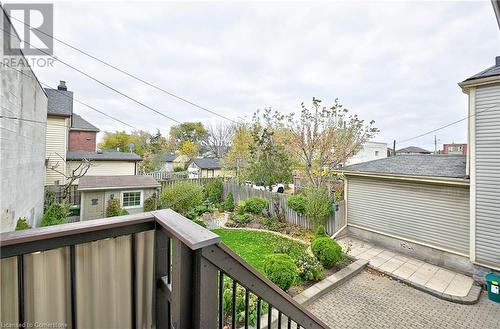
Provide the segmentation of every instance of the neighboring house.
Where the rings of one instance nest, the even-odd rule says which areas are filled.
[[[91,175],[136,175],[138,162],[143,159],[134,153],[130,153],[114,151],[96,151],[96,140],[99,129],[95,126],[77,114],[73,112],[73,92],[67,90],[66,82],[61,80],[57,89],[45,89],[48,96],[46,147],[46,173],[45,186],[66,184],[66,177],[71,176],[72,171],[80,165],[84,159],[93,162],[86,174]],[[74,180],[73,184],[78,184],[78,180]]]
[[[45,137],[47,126],[47,95],[20,51],[10,50],[6,47],[0,46],[0,58],[7,60],[11,59],[16,63],[24,63],[18,67],[10,68],[4,65],[0,67],[1,84],[0,91],[0,151],[0,232],[13,231],[19,218],[25,218],[29,224],[36,225],[42,216],[44,199],[45,153]],[[2,7],[0,12],[3,29],[13,32],[13,44],[20,41]],[[4,33],[0,33],[0,44],[4,45]]]
[[[347,234],[371,241],[432,263],[473,275],[475,280],[483,282],[486,273],[500,270],[500,235],[498,231],[500,223],[500,57],[496,57],[495,65],[458,84],[469,97],[468,134],[467,155],[401,155],[354,165],[343,168],[346,179],[346,206]]]
[[[178,157],[173,153],[169,153],[164,155],[164,159],[165,163],[162,169],[163,171],[168,172],[173,172],[174,170],[174,160]]]
[[[427,154],[431,154],[431,152],[422,148],[414,146],[411,146],[397,150],[396,151],[396,155],[410,155]]]
[[[160,185],[153,177],[147,176],[126,175],[104,176],[86,176],[80,179],[78,189],[81,193],[80,221],[102,218],[106,217],[106,208],[110,199],[116,198],[120,198],[120,206],[130,214],[140,213],[144,211],[144,200],[152,196],[155,192],[159,192]]]
[[[459,84],[463,92],[467,94],[469,99],[468,106],[468,141],[469,151],[467,155],[467,172],[470,177],[471,192],[470,197],[470,220],[471,230],[470,259],[475,264],[500,271],[500,234],[498,230],[500,226],[500,55],[495,60],[495,65],[469,78]]]
[[[95,176],[120,175],[136,175],[138,171],[138,162],[142,161],[141,157],[134,153],[121,152],[115,151],[99,151],[95,152],[77,151],[68,151],[66,156],[67,164],[67,175],[69,176],[72,170],[73,170],[85,159],[91,161],[91,165],[86,175]],[[74,184],[79,184],[78,180],[74,180]]]
[[[379,142],[366,142],[358,152],[352,157],[346,161],[346,165],[350,165],[363,162],[379,159],[386,158],[387,156],[387,143]]]
[[[466,155],[467,153],[467,144],[457,144],[454,143],[450,144],[443,144],[443,149],[441,153],[444,154],[455,155],[459,154],[460,155]]]
[[[196,158],[191,161],[188,167],[188,178],[198,178],[219,177],[223,176],[222,168],[219,159],[215,158]]]
[[[468,262],[469,240],[469,181],[466,177],[466,156],[428,155],[401,155],[345,167],[341,170],[345,176],[345,193],[348,234],[395,248],[401,252],[411,252],[403,247],[410,241],[412,256],[423,258],[438,265],[451,267],[469,274],[473,274],[473,266]]]

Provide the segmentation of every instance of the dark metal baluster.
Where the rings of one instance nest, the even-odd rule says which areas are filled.
[[[260,329],[261,327],[261,299],[262,298],[258,297],[257,302],[257,318],[256,329]]]
[[[223,300],[224,286],[223,288],[224,282],[224,273],[221,271],[219,271],[219,297],[218,301],[219,311],[219,329],[222,329],[224,324],[223,311],[224,306],[223,304]]]
[[[24,268],[23,255],[19,255],[18,257],[17,255],[17,269],[18,291],[18,317],[19,323],[23,328],[24,326],[25,319],[24,314]]]
[[[278,329],[281,329],[281,325],[282,315],[281,311],[278,310]]]
[[[248,288],[245,288],[245,329],[248,329],[249,323],[249,296],[250,292]]]
[[[75,245],[71,245],[69,248],[70,254],[70,275],[71,285],[70,283],[71,291],[71,323],[72,329],[76,329],[77,327],[77,309],[76,305],[77,305],[76,299],[77,297],[76,292],[77,294],[76,287],[76,266]]]
[[[272,305],[269,304],[268,313],[268,329],[271,329],[272,323]]]
[[[137,295],[136,286],[136,238],[134,234],[131,234],[131,318],[132,328],[136,328],[136,322],[137,316],[136,311],[136,293]]]
[[[233,278],[232,295],[232,317],[231,321],[232,325],[231,328],[234,329],[236,328],[236,301],[237,287],[237,283]]]
[[[288,316],[288,321],[287,328],[290,329],[291,329],[291,320]]]

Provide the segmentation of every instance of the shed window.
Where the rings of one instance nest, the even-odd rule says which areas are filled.
[[[124,192],[123,194],[122,203],[122,207],[129,207],[140,206],[141,204],[141,192],[139,191],[136,191],[132,192]]]

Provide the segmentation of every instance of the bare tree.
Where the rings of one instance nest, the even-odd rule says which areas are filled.
[[[72,169],[69,173],[67,172],[63,172],[57,168],[61,165],[59,160],[54,164],[49,167],[49,169],[54,171],[60,174],[65,178],[65,182],[63,186],[62,195],[61,197],[63,200],[67,198],[70,189],[73,183],[78,179],[84,176],[88,171],[93,164],[93,161],[89,160],[90,159],[83,158],[76,168]],[[60,154],[56,153],[56,154],[60,159],[61,161],[65,162],[65,159]],[[50,163],[50,157],[49,160]]]
[[[230,124],[224,123],[219,123],[215,125],[211,125],[207,127],[207,134],[203,142],[203,146],[209,150],[215,158],[224,158],[228,152],[231,145],[231,141],[234,133],[234,126]]]

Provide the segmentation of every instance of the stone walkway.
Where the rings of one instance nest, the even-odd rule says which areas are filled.
[[[313,302],[307,308],[320,318],[331,328],[351,328],[355,329],[376,328],[391,328],[404,329],[408,328],[437,329],[467,329],[471,328],[484,329],[500,329],[500,304],[488,300],[483,292],[477,304],[469,305],[463,305],[442,300],[375,272],[371,273],[365,271]]]
[[[368,260],[370,266],[384,273],[400,279],[406,280],[411,284],[426,290],[438,296],[444,294],[450,297],[459,299],[468,295],[474,283],[473,279],[467,276],[400,254],[373,245],[366,242],[349,237],[338,240],[344,250],[350,245],[349,255],[358,259],[363,259]]]

